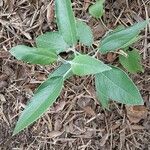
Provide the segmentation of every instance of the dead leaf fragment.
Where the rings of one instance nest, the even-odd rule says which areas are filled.
[[[105,134],[102,138],[100,142],[100,146],[104,146],[107,141],[109,137],[109,136],[108,132],[107,134]]]
[[[145,119],[147,116],[148,112],[145,106],[126,106],[127,116],[129,119],[131,123],[138,123],[141,119]]]
[[[135,130],[141,130],[145,129],[145,127],[140,125],[131,125],[132,129]]]
[[[66,104],[66,102],[64,101],[62,101],[58,103],[55,108],[54,107],[55,113],[56,113],[63,110]]]
[[[115,53],[108,53],[107,56],[107,61],[109,62],[113,62],[117,57]]]
[[[49,138],[55,138],[61,135],[63,132],[57,131],[52,131],[48,134]]]
[[[2,102],[6,102],[6,100],[3,94],[0,94],[0,101]]]
[[[53,23],[54,17],[54,4],[52,3],[53,4],[50,3],[47,8],[47,20],[49,25],[51,25],[52,21]]]
[[[90,4],[90,0],[84,0],[84,2],[83,7],[85,11],[87,10]]]
[[[96,116],[95,111],[89,106],[85,106],[87,107],[83,108],[85,112],[88,116]]]

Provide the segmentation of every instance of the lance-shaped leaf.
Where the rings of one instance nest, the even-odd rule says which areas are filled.
[[[77,20],[76,24],[77,28],[77,33],[79,41],[83,44],[87,46],[91,46],[93,43],[93,35],[90,27],[85,23],[81,21]]]
[[[57,60],[57,56],[56,53],[52,52],[49,50],[48,50],[41,48],[34,48],[23,45],[19,45],[15,47],[13,47],[10,51],[10,53],[19,60],[24,60],[22,61],[28,62],[32,64],[36,64],[47,65],[52,63]]]
[[[69,46],[64,40],[62,36],[62,35],[59,34],[59,32],[48,32],[44,34],[37,37],[36,40],[37,47],[41,48],[50,49],[50,50],[55,52],[58,53],[62,52],[68,49],[69,47]]]
[[[55,10],[57,22],[58,27],[59,31],[62,35],[64,39],[67,43],[68,44],[71,46],[77,43],[77,37],[76,28],[75,19],[71,5],[71,0],[55,0]]]
[[[119,60],[122,65],[125,69],[131,73],[143,72],[144,71],[142,66],[141,63],[141,57],[137,50],[135,49],[131,50],[133,51],[125,51],[126,54],[127,52],[127,57],[126,57],[122,55],[119,56]]]
[[[55,102],[61,91],[63,86],[63,77],[55,77],[47,80],[43,83],[41,85],[37,90],[35,93],[35,94],[31,100],[31,101],[26,107],[22,113],[20,117],[14,130],[13,136],[14,135],[16,134],[31,124],[35,121],[40,117],[41,117],[46,110]]]
[[[127,45],[133,43],[135,39],[143,28],[146,26],[147,22],[148,21],[145,21],[137,23],[130,27],[120,30],[114,32],[110,34],[103,39],[102,40],[99,47],[99,51],[104,54],[108,52],[118,50],[116,49],[122,48],[126,46],[129,46]]]
[[[50,78],[54,77],[61,76],[65,79],[67,79],[73,75],[71,68],[71,66],[68,62],[67,64],[63,64],[58,67],[55,71],[48,76]]]
[[[95,75],[95,81],[99,97],[100,101],[102,101],[102,102],[107,100],[107,102],[109,97],[111,99],[117,101],[124,104],[131,105],[143,105],[143,100],[136,86],[128,76],[125,72],[118,68],[114,67],[112,67],[112,69],[108,71],[103,72]]]
[[[97,2],[89,7],[89,12],[93,17],[98,18],[102,17],[103,13],[104,15],[104,10],[103,5],[105,1],[106,0],[97,0]]]
[[[83,55],[79,54],[81,55],[76,55],[74,59],[70,62],[71,64],[72,72],[77,75],[81,76],[94,74],[108,70],[109,70],[112,68],[108,66],[99,60],[96,59],[90,56],[86,55]]]

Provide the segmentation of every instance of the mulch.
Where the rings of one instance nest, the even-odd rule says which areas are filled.
[[[38,120],[28,128],[16,135],[12,137],[12,133],[18,118],[27,103],[32,96],[34,91],[41,82],[45,80],[49,73],[53,71],[59,64],[55,64],[50,66],[31,65],[17,60],[10,55],[9,50],[14,46],[18,44],[23,44],[31,46],[35,46],[35,38],[39,35],[48,31],[52,31],[57,30],[53,8],[53,1],[43,0],[1,0],[0,3],[0,149],[5,150],[150,150],[150,25],[148,25],[146,29],[141,32],[141,40],[134,44],[134,47],[138,49],[142,57],[142,61],[144,69],[144,73],[140,73],[130,76],[138,87],[144,100],[144,106],[127,110],[126,106],[115,102],[110,102],[110,111],[102,109],[95,96],[94,83],[93,78],[90,76],[80,78],[76,76],[71,78],[65,82],[64,89],[54,105],[45,113],[43,117]],[[88,8],[92,3],[92,1],[86,0],[73,0],[73,8],[76,16],[89,24],[93,31],[95,39],[94,47],[105,33],[107,33],[109,29],[113,29],[118,25],[122,24],[126,26],[131,25],[135,22],[142,21],[150,16],[150,0],[106,0],[105,7],[105,14],[102,18],[102,20],[97,20],[91,17],[88,12]],[[118,55],[110,53],[107,55],[99,56],[104,62],[118,65]],[[85,53],[92,53],[92,50],[79,44],[78,50]],[[132,111],[138,112],[133,114],[131,119]],[[141,115],[142,112],[147,115]]]

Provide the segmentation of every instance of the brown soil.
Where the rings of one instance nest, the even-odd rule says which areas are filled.
[[[150,150],[150,80],[150,25],[141,33],[142,37],[140,41],[135,44],[134,47],[138,48],[142,56],[142,61],[145,71],[144,73],[135,74],[131,76],[140,90],[144,100],[145,104],[141,111],[148,114],[136,121],[131,118],[132,111],[138,112],[142,108],[130,109],[126,109],[124,105],[113,102],[110,105],[110,111],[103,110],[99,104],[95,96],[93,79],[90,77],[78,78],[80,77],[74,77],[67,81],[61,95],[55,104],[47,111],[43,117],[20,133],[12,138],[12,133],[18,117],[33,94],[35,89],[47,76],[56,66],[56,65],[44,67],[37,65],[29,65],[15,59],[9,54],[9,50],[14,46],[18,44],[34,45],[35,38],[46,31],[52,31],[56,29],[56,25],[54,21],[54,17],[52,3],[47,0],[1,0],[0,3],[0,149],[5,150],[113,150]],[[109,29],[113,29],[120,24],[127,26],[150,17],[150,0],[106,0],[105,13],[103,17],[103,21],[105,24],[90,17],[87,11],[89,0],[74,0],[73,7],[77,17],[86,21],[92,27],[96,43]],[[114,55],[110,54],[106,56],[102,56],[103,61],[118,64],[118,59],[112,59]],[[79,47],[79,50],[87,53],[91,51],[91,50],[84,47]],[[130,110],[131,112],[126,112]],[[136,116],[137,118],[141,116]]]

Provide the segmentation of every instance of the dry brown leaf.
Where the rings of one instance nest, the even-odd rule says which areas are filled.
[[[145,106],[126,106],[127,116],[129,119],[131,123],[138,123],[141,119],[145,119],[147,116],[148,112]]]
[[[83,7],[85,11],[87,10],[90,4],[90,0],[84,0],[84,2]]]
[[[4,81],[8,79],[8,75],[6,74],[2,74],[4,73],[0,74],[0,81]]]
[[[63,110],[66,104],[66,102],[64,101],[62,101],[58,103],[54,109],[55,113],[56,113]]]
[[[5,81],[0,81],[0,90],[4,88],[5,87],[7,87],[8,83]]]
[[[100,146],[104,146],[109,137],[109,136],[108,132],[107,134],[105,134],[102,138],[100,142]]]
[[[47,8],[47,20],[50,25],[54,19],[54,6],[52,2],[52,4],[50,3]]]
[[[1,0],[0,3],[0,7],[2,7],[4,3],[3,0]]]
[[[6,102],[6,100],[3,94],[0,94],[0,101],[2,102]]]
[[[9,52],[5,51],[0,51],[0,60],[2,58],[3,59],[7,59],[9,56],[10,55]]]
[[[96,115],[94,110],[89,106],[85,106],[87,107],[83,108],[85,112],[88,116],[95,116]]]
[[[107,56],[107,61],[109,62],[113,62],[117,57],[115,53],[108,53]]]
[[[135,130],[141,130],[145,129],[145,127],[140,125],[131,125],[132,129]]]
[[[62,127],[62,122],[61,124],[62,120],[58,118],[55,120],[54,126],[54,130],[59,131]]]
[[[59,136],[64,132],[56,131],[52,131],[48,134],[49,138],[54,138]]]
[[[93,32],[95,40],[96,40],[103,36],[106,31],[102,24],[100,24],[96,25],[93,29],[92,27],[93,31]]]

